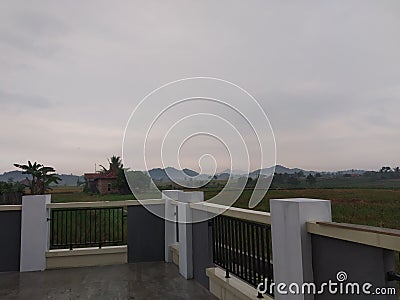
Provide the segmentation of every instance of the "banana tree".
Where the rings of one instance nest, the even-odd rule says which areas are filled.
[[[55,168],[45,166],[36,162],[32,164],[29,160],[27,165],[14,164],[14,166],[23,170],[23,174],[29,174],[33,178],[28,179],[29,183],[28,187],[29,187],[32,195],[36,195],[43,194],[50,188],[51,183],[57,183],[62,180],[55,174]]]

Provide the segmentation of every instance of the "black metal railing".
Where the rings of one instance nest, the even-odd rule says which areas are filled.
[[[113,246],[126,244],[126,217],[124,207],[108,207],[106,208],[81,208],[51,209],[50,226],[50,249],[67,249],[91,247]]]
[[[231,273],[245,281],[256,288],[262,282],[263,288],[269,295],[273,294],[270,288],[273,280],[273,272],[271,244],[271,234],[270,225],[253,222],[221,215],[213,218],[213,257],[214,263],[222,268],[226,270],[226,277],[229,278]],[[258,297],[263,297],[259,291]]]
[[[179,243],[179,229],[178,214],[178,206],[176,206],[175,215],[175,226],[176,238],[176,242]]]

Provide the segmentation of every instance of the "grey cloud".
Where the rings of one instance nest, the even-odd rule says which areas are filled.
[[[50,15],[38,12],[34,12],[27,10],[22,11],[18,11],[9,15],[3,16],[3,22],[6,21],[4,26],[0,29],[0,44],[7,45],[25,52],[44,57],[54,54],[60,47],[58,39],[68,33],[68,27],[61,20]]]
[[[68,32],[68,28],[66,24],[59,19],[55,17],[48,14],[39,13],[35,13],[28,11],[26,11],[16,15],[13,19],[15,23],[15,26],[19,27],[21,31],[34,35],[38,37],[53,37],[61,35],[59,34],[64,34]]]
[[[29,95],[16,93],[12,93],[0,90],[0,101],[2,109],[10,109],[15,108],[19,109],[22,108],[31,109],[35,109],[51,108],[53,105],[48,99],[38,96]]]
[[[0,61],[1,105],[0,120],[4,119],[10,109],[41,108],[40,118],[60,121],[63,127],[72,129],[71,133],[62,135],[64,144],[84,148],[87,141],[91,150],[83,152],[62,171],[69,173],[68,167],[77,169],[86,162],[90,166],[104,154],[104,158],[110,154],[110,148],[119,149],[124,126],[133,108],[146,94],[165,83],[184,77],[197,76],[211,76],[223,78],[240,85],[256,97],[269,116],[277,136],[279,161],[295,167],[336,169],[338,165],[347,168],[380,165],[385,158],[388,163],[397,160],[400,146],[398,135],[399,120],[396,114],[400,109],[400,1],[384,1],[354,0],[344,2],[300,1],[295,2],[261,1],[244,2],[238,1],[135,1],[110,3],[99,1],[59,2],[43,1],[20,4],[16,1],[1,1],[0,6],[2,25],[0,31]],[[7,152],[17,147],[7,136],[17,132],[1,132],[0,140],[10,141]],[[41,150],[35,145],[26,153],[33,156]],[[44,148],[52,149],[54,141],[42,141]],[[53,156],[55,151],[43,150],[40,157]],[[67,165],[61,157],[51,165]],[[379,139],[379,147],[370,145],[370,139]],[[17,138],[26,139],[25,130],[20,130]],[[0,161],[0,169],[8,162]],[[99,128],[94,137],[92,128]]]

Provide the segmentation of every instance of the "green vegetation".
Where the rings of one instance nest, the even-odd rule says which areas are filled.
[[[142,192],[148,188],[150,183],[151,178],[143,172],[139,171],[134,171],[124,168],[120,157],[115,155],[108,159],[109,167],[107,168],[102,165],[99,166],[103,169],[99,173],[110,173],[115,174],[117,178],[112,184],[113,189],[117,191],[120,195],[127,195],[131,194],[130,188],[134,189],[138,192]],[[90,186],[86,181],[84,191],[94,194],[98,194],[99,191]],[[131,186],[128,185],[127,178],[131,184]]]
[[[126,200],[130,200],[134,199],[134,195],[126,195],[112,194],[104,195],[94,194],[90,194],[83,192],[76,192],[70,193],[66,192],[60,193],[57,192],[58,188],[54,188],[54,193],[52,193],[52,202],[60,203],[61,202],[83,202],[106,201],[113,201]],[[66,188],[64,188],[65,192]]]
[[[331,200],[332,204],[333,221],[391,228],[400,229],[400,190],[376,189],[294,189],[290,190],[270,190],[259,205],[254,209],[265,211],[269,211],[269,200],[283,198],[311,198]],[[246,189],[235,204],[236,207],[247,208],[249,199],[252,191]],[[206,199],[211,198],[216,192],[205,192]]]
[[[15,193],[13,192],[19,193],[23,193],[25,187],[24,186],[24,185],[18,182],[15,182],[11,179],[9,179],[8,182],[0,182],[0,195],[6,194],[9,193]]]
[[[255,209],[265,211],[269,211],[269,199],[288,198],[292,198],[299,197],[308,198],[327,199],[332,201],[332,205],[333,221],[340,222],[360,224],[385,227],[389,228],[400,229],[400,190],[384,189],[288,189],[286,190],[270,190],[262,201]],[[54,193],[52,196],[52,202],[81,202],[104,201],[113,201],[134,199],[133,195],[91,195],[81,192],[75,193]],[[247,189],[242,194],[234,206],[243,208],[247,208],[249,198],[253,190]],[[212,198],[220,191],[216,189],[204,189],[206,200]]]
[[[127,232],[127,221],[126,217],[127,213],[126,208],[110,208],[85,209],[68,210],[60,209],[52,209],[50,243],[51,249],[57,249],[83,247],[96,247],[100,245],[104,246],[119,245],[126,244]]]
[[[151,180],[149,176],[144,173],[140,171],[126,171],[126,176],[131,184],[131,188],[132,188],[137,192],[142,193],[147,190],[150,184]]]
[[[11,179],[7,181],[9,182],[0,182],[0,204],[20,204],[22,199],[22,197],[25,187],[22,183],[15,182]]]
[[[305,176],[303,172],[300,172],[292,174],[275,174],[271,186],[274,189],[297,189],[302,188],[306,189],[315,188],[321,189],[332,188],[372,188],[377,189],[381,188],[396,189],[400,189],[400,174],[395,167],[392,171],[366,172],[363,174],[325,174],[317,173],[313,175],[311,174]]]
[[[32,164],[29,160],[27,165],[14,164],[14,166],[23,170],[23,174],[31,175],[31,179],[27,178],[28,184],[27,184],[29,188],[32,195],[37,195],[44,194],[49,188],[50,184],[54,183],[57,184],[61,179],[56,176],[54,168],[45,166],[36,162]]]

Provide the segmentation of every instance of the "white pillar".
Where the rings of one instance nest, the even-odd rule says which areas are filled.
[[[179,271],[182,276],[187,279],[193,279],[193,260],[192,237],[192,224],[193,218],[192,210],[190,207],[190,203],[204,201],[204,196],[203,192],[187,192],[179,194],[178,212],[179,232]]]
[[[182,192],[178,190],[166,190],[162,192],[162,198],[165,202],[165,262],[172,262],[172,251],[170,251],[170,246],[177,243],[176,230],[176,222],[170,221],[171,220],[175,220],[176,205],[171,204],[172,200],[178,201],[178,194]]]
[[[21,245],[20,268],[20,272],[46,270],[46,252],[49,247],[49,223],[47,219],[49,218],[49,209],[45,206],[51,202],[51,195],[38,195],[36,196],[23,196],[22,201],[21,235]]]
[[[302,295],[280,294],[277,290],[279,282],[288,285],[291,283],[296,283],[300,285],[305,282],[313,282],[311,237],[306,228],[306,223],[310,221],[331,221],[331,210],[330,201],[324,200],[297,198],[292,199],[271,199],[270,203],[273,257],[275,292],[275,300],[292,299],[300,300],[309,299],[314,299],[313,295]]]

